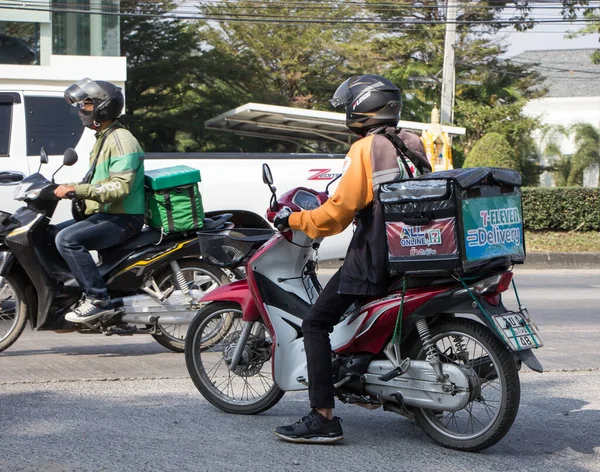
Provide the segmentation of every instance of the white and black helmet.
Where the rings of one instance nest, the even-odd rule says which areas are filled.
[[[402,106],[401,90],[389,80],[380,76],[368,74],[359,76],[353,76],[339,86],[330,102],[333,107],[345,106],[346,114],[346,126],[355,133],[364,136],[370,129],[387,124],[395,127],[400,117]]]
[[[90,99],[93,103],[93,110],[90,115],[90,120],[97,121],[114,120],[121,115],[124,105],[124,97],[121,88],[109,82],[99,80],[95,81],[89,78],[85,78],[68,87],[63,94],[66,102],[74,106],[80,106],[84,101]]]

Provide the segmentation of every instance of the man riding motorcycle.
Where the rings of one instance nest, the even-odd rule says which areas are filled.
[[[401,90],[387,79],[374,75],[353,76],[340,85],[330,103],[335,107],[344,106],[346,111],[346,127],[363,138],[353,144],[346,158],[343,175],[333,196],[317,209],[295,213],[285,208],[278,213],[274,221],[276,227],[287,227],[303,231],[313,239],[334,235],[344,230],[357,217],[358,223],[343,265],[330,280],[302,324],[307,362],[309,395],[311,412],[293,425],[279,427],[274,431],[278,438],[292,442],[327,443],[343,440],[343,433],[339,418],[333,417],[334,399],[333,374],[329,334],[351,304],[366,296],[386,295],[389,282],[386,260],[387,251],[386,234],[381,204],[374,197],[379,186],[383,183],[405,178],[410,178],[432,171],[418,135],[397,128],[402,106]]]
[[[66,320],[77,323],[88,322],[104,315],[109,315],[114,312],[105,283],[89,251],[109,248],[134,237],[143,228],[145,207],[143,150],[134,136],[118,122],[124,105],[124,97],[121,89],[112,83],[85,78],[67,88],[64,94],[66,102],[79,108],[79,116],[83,125],[95,131],[96,142],[90,154],[90,169],[80,184],[59,185],[54,192],[58,198],[74,198],[84,202],[74,206],[74,217],[84,218],[80,221],[72,220],[56,225],[56,246],[85,294],[79,304],[65,316]]]

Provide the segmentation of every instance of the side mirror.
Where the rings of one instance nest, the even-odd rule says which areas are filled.
[[[263,183],[268,184],[266,185],[272,186],[273,184],[273,177],[269,166],[265,163],[263,163],[262,168],[262,175]]]
[[[327,184],[325,191],[326,194],[329,195],[329,188],[331,185],[342,177],[342,175],[341,173],[339,174]]]
[[[47,152],[45,148],[43,146],[40,151],[40,164],[47,164],[49,161]]]
[[[71,148],[68,148],[64,153],[63,161],[63,165],[66,166],[71,166],[75,164],[78,160],[78,156],[75,150]]]
[[[263,183],[267,184],[271,192],[270,211],[277,211],[278,209],[277,198],[276,193],[276,189],[273,185],[273,178],[269,165],[263,162],[262,169],[262,173]]]

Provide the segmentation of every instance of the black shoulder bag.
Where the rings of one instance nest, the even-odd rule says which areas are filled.
[[[100,154],[102,151],[105,142],[109,135],[117,129],[116,127],[109,130],[102,138],[99,148],[97,152],[94,160],[90,168],[84,177],[81,183],[86,184],[91,183],[95,170]],[[85,200],[79,200],[73,197],[72,202],[72,206],[71,210],[73,218],[77,221],[83,221],[86,217],[85,213],[86,209],[86,205]]]

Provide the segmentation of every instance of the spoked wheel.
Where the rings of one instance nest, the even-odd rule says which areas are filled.
[[[464,409],[455,412],[426,409],[414,409],[415,420],[427,435],[443,446],[454,449],[466,451],[477,451],[487,448],[499,441],[509,430],[513,423],[518,411],[520,400],[520,385],[517,368],[513,356],[487,327],[472,320],[460,319],[452,319],[431,327],[432,341],[436,344],[442,362],[453,363],[473,374],[475,390],[471,400]],[[423,360],[427,357],[422,346],[419,342],[413,349],[412,358]]]
[[[272,376],[272,340],[270,334],[262,322],[255,322],[244,347],[238,364],[234,370],[230,369],[231,360],[245,324],[242,320],[242,312],[239,305],[232,303],[217,302],[211,303],[200,310],[189,327],[187,336],[185,354],[187,369],[196,387],[211,404],[227,412],[242,414],[257,414],[274,406],[285,394],[276,384]],[[223,336],[223,327],[228,325],[225,336]],[[215,336],[219,336],[219,341],[214,343]]]
[[[229,278],[225,272],[200,260],[189,259],[179,261],[179,265],[190,289],[197,290],[206,293],[214,289],[219,286],[230,282]],[[188,329],[188,325],[176,324],[169,325],[160,325],[160,333],[152,335],[156,341],[164,347],[175,352],[184,352],[185,348],[185,339]],[[176,287],[173,274],[169,270],[157,277],[157,284],[161,290],[165,290],[174,285]]]
[[[26,324],[28,308],[25,302],[25,298],[22,292],[18,287],[19,281],[8,276],[0,282],[0,352],[11,346],[18,338],[22,333]]]

